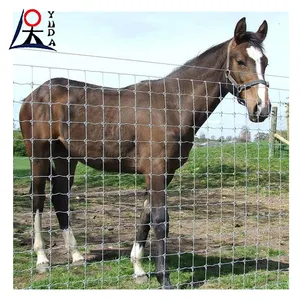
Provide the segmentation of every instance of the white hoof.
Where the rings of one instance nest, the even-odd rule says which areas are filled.
[[[37,264],[36,267],[36,272],[40,274],[46,273],[49,269],[49,264],[47,263],[39,263],[41,264]]]
[[[149,279],[147,275],[145,273],[144,275],[140,275],[138,276],[134,275],[135,282],[138,284],[145,284],[149,282]]]
[[[73,261],[72,266],[81,266],[85,264],[85,260],[84,259],[80,259],[80,260]]]

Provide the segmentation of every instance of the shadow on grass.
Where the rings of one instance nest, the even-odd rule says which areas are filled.
[[[222,257],[210,256],[207,257],[186,253],[180,256],[180,263],[177,257],[171,257],[169,260],[169,266],[170,270],[180,268],[182,272],[188,272],[191,274],[188,280],[181,284],[181,288],[198,287],[202,285],[211,278],[216,278],[228,275],[240,275],[261,270],[266,271],[285,270],[289,268],[289,264],[276,261],[264,258],[247,257],[235,258],[236,259]]]
[[[207,280],[228,275],[239,275],[246,274],[250,272],[261,271],[287,271],[289,268],[289,264],[265,258],[251,257],[243,257],[232,259],[232,258],[215,256],[202,256],[190,253],[178,254],[168,254],[168,263],[170,272],[176,272],[180,269],[180,273],[190,273],[188,279],[181,281],[180,286],[181,289],[192,288],[196,288],[202,286]],[[87,262],[91,263],[104,260],[111,260],[118,259],[120,255],[130,257],[131,248],[128,248],[120,250],[104,250],[100,255],[98,250],[91,251],[95,256],[87,260]],[[151,258],[151,262],[154,268],[155,262],[155,258]],[[155,276],[155,272],[150,272],[149,276]]]

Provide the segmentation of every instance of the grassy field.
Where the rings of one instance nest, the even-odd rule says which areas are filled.
[[[170,251],[168,257],[172,283],[178,288],[237,289],[288,289],[288,234],[283,231],[288,228],[288,205],[289,163],[288,150],[283,147],[278,148],[273,159],[268,158],[268,143],[225,144],[221,147],[204,147],[193,149],[188,162],[177,173],[169,188],[171,211],[171,222],[170,235],[176,240],[170,242],[173,247],[177,242],[176,237],[178,220],[183,224],[187,224],[180,236],[190,237],[192,232],[188,231],[193,213],[207,211],[207,215],[199,216],[199,234],[199,247],[194,246],[192,251],[184,248],[184,238],[179,251]],[[56,258],[62,251],[61,237],[54,214],[45,217],[45,237],[47,250],[53,250],[53,263],[49,272],[45,274],[35,274],[36,257],[32,249],[32,221],[30,216],[31,206],[28,196],[30,182],[29,159],[24,157],[14,157],[14,288],[19,289],[122,289],[159,288],[154,274],[155,266],[148,244],[143,264],[150,277],[149,283],[142,285],[136,285],[132,279],[132,266],[129,258],[130,248],[134,234],[134,225],[130,228],[131,235],[122,234],[120,228],[116,239],[111,238],[117,233],[113,225],[105,231],[105,238],[108,244],[114,242],[115,248],[95,251],[84,237],[78,240],[81,252],[85,254],[87,261],[83,266],[71,266],[68,262],[66,253],[62,255],[61,261]],[[99,205],[99,194],[104,186],[106,191],[131,190],[144,190],[144,181],[141,175],[116,174],[99,172],[80,164],[77,169],[74,190],[80,192],[86,191],[98,194],[88,202],[95,204],[80,203],[73,198],[72,210],[84,206],[87,211],[92,214],[90,220],[87,213],[82,217],[82,222],[95,219],[95,236],[99,236],[99,244],[104,236],[103,229],[104,225],[97,218],[96,210]],[[208,199],[202,206],[185,211],[185,203],[191,203],[192,194],[201,202],[206,194]],[[115,207],[110,206],[110,219],[105,222],[111,224],[120,217],[121,206],[119,206],[119,216],[113,217],[116,212]],[[120,205],[121,198],[115,194],[110,197],[115,205]],[[127,212],[126,219],[134,223],[134,214]],[[236,202],[229,201],[230,193],[235,194]],[[211,217],[214,221],[211,226],[206,219]],[[93,230],[88,227],[90,239]],[[46,207],[51,211],[51,205],[46,203]],[[225,204],[230,208],[225,214]],[[212,206],[208,206],[208,201],[213,201]],[[183,207],[178,210],[178,202]],[[242,221],[238,220],[240,212]],[[201,191],[195,195],[195,190]],[[179,217],[182,213],[187,216]],[[274,237],[270,232],[271,226]],[[233,218],[237,219],[232,223]]]
[[[178,264],[178,257],[174,256],[169,256],[169,264],[171,272],[171,281],[174,286],[181,289],[192,288],[219,289],[288,289],[288,273],[286,269],[283,270],[283,264],[279,265],[271,261],[267,267],[267,261],[264,257],[266,249],[257,249],[249,247],[245,251],[251,253],[251,257],[233,260],[228,258],[220,260],[215,257],[203,257],[186,253],[180,256],[180,264]],[[32,255],[25,255],[18,258],[18,262],[15,261],[15,269],[19,270],[23,270],[30,275],[25,286],[22,280],[26,280],[20,275],[14,279],[15,288],[46,289],[148,289],[158,289],[159,285],[153,273],[155,269],[155,262],[149,258],[145,258],[143,264],[144,269],[150,274],[150,279],[148,283],[140,285],[135,283],[132,278],[132,266],[129,257],[121,257],[111,260],[107,260],[99,262],[89,262],[82,266],[59,265],[52,267],[50,272],[46,274],[35,274],[34,267],[31,262],[32,260]],[[236,248],[234,254],[238,257],[244,257],[245,248]],[[277,256],[282,254],[274,251],[273,255]],[[264,264],[264,269],[259,266]],[[192,269],[193,264],[197,266]],[[253,260],[253,255],[257,256]],[[173,265],[177,268],[172,269]],[[222,253],[225,257],[226,253]]]
[[[189,160],[182,168],[178,170],[177,174],[169,186],[170,189],[185,188],[189,189],[195,186],[207,188],[234,187],[242,187],[258,189],[270,193],[285,192],[288,190],[289,176],[289,165],[288,150],[283,146],[279,146],[273,158],[269,159],[268,154],[269,149],[267,141],[262,143],[250,143],[228,144],[221,147],[204,147],[193,149],[190,153]],[[142,175],[104,173],[83,165],[79,164],[76,171],[75,186],[97,187],[101,186],[124,189],[129,188],[144,188],[144,179]],[[25,157],[14,157],[14,173],[16,186],[28,186],[30,182],[29,160]]]

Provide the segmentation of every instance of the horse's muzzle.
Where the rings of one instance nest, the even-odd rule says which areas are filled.
[[[269,105],[265,107],[259,112],[257,105],[256,106],[253,113],[248,115],[250,116],[249,117],[250,121],[257,123],[262,122],[270,116],[271,110],[272,107],[270,102]]]

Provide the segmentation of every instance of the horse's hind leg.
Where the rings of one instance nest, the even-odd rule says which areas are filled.
[[[34,231],[34,249],[36,253],[37,257],[36,269],[38,273],[46,272],[49,266],[49,261],[46,256],[44,242],[42,236],[42,215],[44,207],[45,195],[45,188],[46,180],[50,174],[49,147],[49,143],[38,142],[34,142],[34,155],[31,166],[32,170],[32,185],[30,190],[32,195],[33,205]]]
[[[80,253],[77,248],[77,244],[72,229],[70,225],[69,216],[70,206],[69,208],[70,193],[74,180],[74,176],[77,163],[77,160],[72,159],[67,157],[67,151],[59,141],[55,146],[54,154],[55,174],[55,178],[53,179],[52,198],[52,202],[54,206],[58,220],[61,231],[62,229],[63,237],[65,242],[65,246],[68,251],[71,255],[73,264],[78,264],[83,262],[84,260],[83,256]]]

